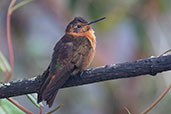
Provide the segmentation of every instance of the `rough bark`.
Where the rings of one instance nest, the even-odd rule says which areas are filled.
[[[100,82],[108,80],[119,79],[124,78],[128,78],[140,76],[148,76],[152,75],[154,76],[158,73],[162,73],[160,72],[171,70],[171,55],[167,55],[167,56],[156,57],[152,57],[135,61],[118,64],[113,64],[99,67],[95,68],[91,68],[86,70],[81,73],[71,77],[69,79],[63,86],[62,88],[76,86],[93,83]],[[43,76],[45,75],[40,75],[42,76],[39,76],[29,79],[14,81],[7,83],[0,83],[0,98],[4,98],[22,95],[33,93],[37,93],[45,77]]]

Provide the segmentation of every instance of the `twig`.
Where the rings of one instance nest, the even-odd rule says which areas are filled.
[[[170,49],[166,51],[159,56],[159,57],[164,55],[170,52],[171,52],[171,49]]]
[[[14,59],[13,48],[11,38],[11,22],[12,8],[14,5],[16,1],[17,0],[12,0],[9,6],[7,16],[7,37],[9,52],[10,58],[11,72],[8,72],[8,76],[6,77],[5,82],[9,82],[8,81],[10,78],[12,74],[14,65]]]
[[[141,114],[145,114],[149,112],[152,108],[160,102],[163,97],[167,94],[171,87],[171,83],[168,88],[166,88],[164,92],[151,104],[148,108],[144,110]]]
[[[13,12],[17,9],[25,5],[26,4],[27,4],[33,1],[34,0],[25,0],[23,1],[22,1],[13,7],[12,10]]]
[[[7,37],[9,52],[10,60],[11,70],[9,73],[8,69],[5,73],[6,77],[4,82],[8,82],[12,75],[14,66],[14,56],[12,43],[11,36],[11,16],[13,11],[13,7],[16,1],[17,0],[12,0],[9,6],[7,16]],[[23,111],[27,114],[33,114],[32,112],[25,108],[21,105],[11,98],[7,98],[10,102],[17,106],[17,107]]]
[[[153,76],[164,71],[166,71],[171,70],[171,55],[166,55],[168,56],[163,56],[155,58],[149,58],[138,60],[133,62],[129,62],[118,64],[108,65],[90,69],[88,69],[84,71],[80,74],[72,76],[69,79],[63,86],[62,88],[63,88],[82,85],[87,84],[109,80],[115,79],[128,78],[140,76],[144,75],[148,76],[150,76],[146,74],[154,75]],[[35,77],[30,79],[24,80],[19,80],[14,82],[4,83],[0,84],[0,98],[6,98],[14,96],[24,95],[26,94],[35,93],[39,92],[39,89],[45,78],[48,71],[45,71],[45,72],[43,75]]]
[[[10,98],[8,98],[9,101],[15,105],[20,109],[26,113],[27,114],[35,114],[33,113],[27,109],[25,108],[14,100]]]
[[[42,107],[40,105],[39,110],[40,110],[39,114],[42,114]]]
[[[58,106],[49,112],[44,114],[50,114],[54,112],[63,106],[65,105],[63,104],[62,104]]]
[[[131,113],[128,108],[124,106],[124,108],[127,112],[128,114],[132,114]]]

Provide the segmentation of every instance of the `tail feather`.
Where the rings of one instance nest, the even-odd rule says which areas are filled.
[[[42,80],[44,80],[42,84],[38,93],[38,96],[37,103],[39,103],[43,100],[42,97],[43,91],[46,87],[50,80],[48,77],[49,73],[49,71],[50,67],[48,67],[46,71],[42,74],[42,76],[44,79]],[[48,79],[48,80],[47,81],[47,79]]]
[[[38,94],[38,101],[37,101],[38,103],[44,100],[46,101],[46,102],[49,106],[50,107],[51,107],[54,101],[55,97],[57,94],[59,88],[63,86],[62,85],[66,82],[64,81],[67,81],[70,75],[70,73],[74,70],[69,71],[65,71],[61,70],[57,72],[55,72],[57,73],[53,75],[48,72],[49,73],[45,73],[47,76],[43,84],[40,89],[39,93]]]
[[[49,82],[50,82],[51,78],[48,77],[43,84],[38,94],[38,101],[36,102],[40,103],[43,99],[42,96],[45,89]]]
[[[52,94],[47,98],[44,99],[48,105],[50,107],[51,107],[54,101],[58,91],[57,89],[57,92],[53,94]]]
[[[41,88],[39,93],[38,94],[38,98],[37,102],[39,103],[44,100],[45,100],[49,107],[51,107],[55,99],[56,94],[57,96],[58,89],[56,90],[51,91],[47,94],[48,93],[45,93],[46,88],[49,83],[51,79],[51,78],[52,77],[48,76]]]

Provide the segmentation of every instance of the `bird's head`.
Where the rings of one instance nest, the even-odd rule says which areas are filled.
[[[105,17],[99,19],[95,21],[89,22],[88,22],[84,19],[80,17],[75,17],[74,20],[71,21],[67,27],[66,30],[67,33],[77,33],[75,34],[79,33],[77,34],[82,33],[84,33],[90,30],[92,30],[90,26],[90,25],[99,21],[105,19]]]

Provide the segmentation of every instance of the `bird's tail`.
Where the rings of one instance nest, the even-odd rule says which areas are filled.
[[[51,107],[54,101],[57,94],[58,90],[56,90],[55,93],[49,95],[49,97],[45,97],[44,99],[48,105],[50,107]]]
[[[51,107],[55,99],[56,94],[57,96],[58,89],[52,90],[50,90],[47,94],[47,87],[51,79],[51,78],[49,75],[46,80],[42,86],[39,93],[38,94],[38,102],[37,100],[38,103],[44,100],[45,102],[46,100],[46,104],[47,103],[49,107]],[[46,89],[46,93],[45,91]]]
[[[39,93],[38,91],[38,96],[37,103],[39,103],[43,100],[42,97],[43,91],[46,87],[50,80],[49,78],[49,81],[45,79],[48,79],[49,72],[49,68],[51,67],[48,67],[46,71],[42,74],[43,79],[41,80],[43,80],[41,85],[40,88]],[[46,84],[45,85],[45,83],[46,83]]]
[[[54,101],[54,100],[59,88],[63,87],[62,86],[66,81],[66,79],[67,81],[69,77],[71,72],[66,72],[68,71],[61,70],[57,72],[55,72],[57,73],[53,75],[49,73],[49,68],[48,68],[43,75],[44,77],[45,75],[45,80],[40,88],[40,90],[38,94],[38,101],[37,101],[38,103],[42,101],[43,100],[45,100],[49,106],[50,107],[51,107]]]
[[[51,107],[55,99],[56,94],[57,96],[58,88],[57,90],[53,90],[53,91],[47,94],[44,93],[44,91],[49,83],[51,79],[51,78],[49,75],[43,84],[38,94],[38,98],[37,102],[39,103],[44,100],[45,100],[49,107]]]

